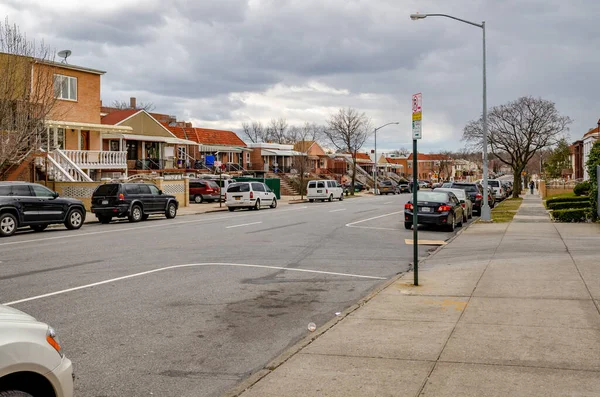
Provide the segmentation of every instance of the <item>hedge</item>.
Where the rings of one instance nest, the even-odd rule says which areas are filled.
[[[555,220],[562,222],[581,222],[586,221],[589,217],[590,213],[590,209],[563,209],[561,210],[556,210],[552,212],[552,215]]]
[[[547,204],[547,208],[551,210],[574,209],[587,208],[591,208],[591,204],[589,200],[589,199],[586,201],[576,201],[552,203],[548,205]]]
[[[590,197],[585,196],[581,196],[581,197],[576,196],[574,197],[560,197],[549,199],[546,202],[546,206],[549,206],[555,203],[569,202],[584,201],[590,201]]]
[[[589,181],[586,181],[579,183],[575,186],[573,191],[575,195],[580,196],[589,196],[590,191],[592,190],[592,186],[590,182]]]

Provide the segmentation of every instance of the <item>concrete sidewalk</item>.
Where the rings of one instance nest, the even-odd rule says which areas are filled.
[[[324,332],[310,335],[290,352],[277,359],[229,394],[246,397],[267,396],[600,396],[600,224],[558,224],[550,222],[538,195],[525,195],[523,205],[511,224],[474,224],[420,266],[420,287],[412,286],[413,273],[409,273],[392,283],[365,303],[347,311]]]

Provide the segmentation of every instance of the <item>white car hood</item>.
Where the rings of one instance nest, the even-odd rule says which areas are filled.
[[[13,308],[4,305],[0,305],[0,322],[7,321],[37,321],[35,318],[23,312]]]

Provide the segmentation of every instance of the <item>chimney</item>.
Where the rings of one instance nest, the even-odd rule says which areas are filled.
[[[130,108],[132,109],[136,109],[136,98],[134,97],[130,97]]]
[[[186,122],[185,125],[185,127],[190,128],[192,128],[192,123],[190,122]]]

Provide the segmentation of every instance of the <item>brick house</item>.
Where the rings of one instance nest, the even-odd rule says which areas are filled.
[[[408,161],[407,157],[389,157],[382,155],[383,159],[380,159],[380,163],[382,163],[384,159],[389,165],[386,169],[386,171],[390,171],[396,173],[397,175],[405,177],[408,167]]]
[[[447,156],[439,154],[428,154],[418,153],[417,158],[417,167],[418,178],[422,180],[430,180],[434,181],[443,180],[447,180],[452,176],[452,170],[453,160]],[[412,175],[413,157],[412,153],[408,156],[407,164],[408,176]]]

